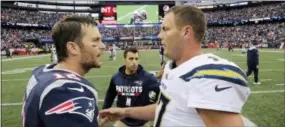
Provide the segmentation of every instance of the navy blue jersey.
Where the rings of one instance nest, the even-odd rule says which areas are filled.
[[[253,67],[257,66],[258,64],[259,66],[259,51],[255,48],[257,47],[250,47],[247,52],[247,62],[248,66]]]
[[[136,74],[132,75],[126,75],[125,72],[125,66],[123,66],[119,68],[119,72],[115,74],[112,78],[110,82],[109,88],[108,88],[104,102],[103,109],[109,108],[111,107],[116,96],[118,96],[117,99],[117,107],[128,107],[143,106],[151,104],[156,102],[158,96],[160,91],[159,88],[160,83],[159,82],[154,75],[143,70],[142,66],[139,65],[138,69]],[[127,118],[120,120],[124,123],[129,126],[140,126],[144,125],[147,121],[133,119],[129,118]]]
[[[93,85],[86,80],[75,73],[64,70],[58,70],[53,68],[56,64],[50,65],[44,65],[37,68],[33,70],[33,74],[25,90],[24,98],[23,111],[22,109],[23,125],[25,127],[77,127],[81,126],[88,127],[98,127],[98,122],[97,118],[98,114],[98,109],[97,104],[98,94],[96,90]]]

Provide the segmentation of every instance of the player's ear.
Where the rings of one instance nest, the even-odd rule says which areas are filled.
[[[183,27],[182,32],[183,30],[183,35],[185,39],[189,39],[191,36],[192,31],[192,27],[189,25],[187,25]]]
[[[73,55],[78,55],[80,53],[80,49],[79,45],[74,42],[69,41],[69,42],[66,43],[66,48],[68,49],[66,49],[68,53],[72,54]]]

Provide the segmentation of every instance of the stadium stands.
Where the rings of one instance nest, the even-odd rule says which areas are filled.
[[[222,42],[227,42],[229,41],[238,43],[241,42],[249,42],[252,40],[257,40],[263,43],[278,43],[284,41],[285,26],[284,21],[280,23],[252,24],[253,25],[224,26],[212,27],[214,26],[209,27],[205,37],[205,42],[211,42],[215,41]],[[246,7],[235,9],[228,10],[224,10],[204,11],[208,22],[223,20],[236,20],[256,18],[261,18],[273,16],[284,15],[285,9],[284,11],[285,2],[282,3],[261,5],[252,7]],[[72,13],[51,13],[23,10],[7,9],[3,8],[1,11],[1,21],[4,22],[20,23],[41,24],[47,24],[52,25],[61,18]],[[103,37],[103,41],[114,40],[120,38],[120,40],[127,39],[131,40],[134,39],[139,39],[147,37],[157,36],[159,32],[160,28],[158,26],[150,27],[100,27],[100,31]],[[1,35],[1,49],[8,46],[16,48],[21,47],[23,42],[29,38],[40,38],[45,37],[50,38],[50,30],[47,29],[43,30],[39,29],[7,28],[2,28]],[[119,42],[125,42],[124,40]]]
[[[230,10],[228,9],[212,11],[212,12],[207,11],[205,14],[208,22],[212,21],[225,20],[239,20],[256,18],[260,18],[269,17],[273,16],[284,15],[285,9],[284,11],[285,2],[281,3],[279,3],[266,5],[260,6],[251,7],[247,7],[240,9],[232,9]]]

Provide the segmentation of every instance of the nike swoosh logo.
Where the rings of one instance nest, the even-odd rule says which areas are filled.
[[[67,89],[74,90],[80,92],[84,92],[84,91],[83,87],[79,87],[81,88],[69,88]]]
[[[226,87],[218,88],[218,85],[215,86],[215,91],[218,92],[231,88],[232,88],[232,86]]]

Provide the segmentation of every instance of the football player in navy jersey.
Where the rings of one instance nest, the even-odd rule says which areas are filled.
[[[98,98],[98,94],[94,86],[83,77],[91,68],[100,68],[102,64],[100,60],[105,47],[101,40],[101,35],[98,30],[97,25],[91,18],[79,16],[68,16],[55,24],[52,29],[52,38],[57,52],[58,62],[57,64],[43,65],[38,67],[34,70],[25,90],[24,98],[23,111],[22,109],[23,125],[25,127],[95,127],[99,126],[97,117],[98,115],[98,107],[97,102]]]

